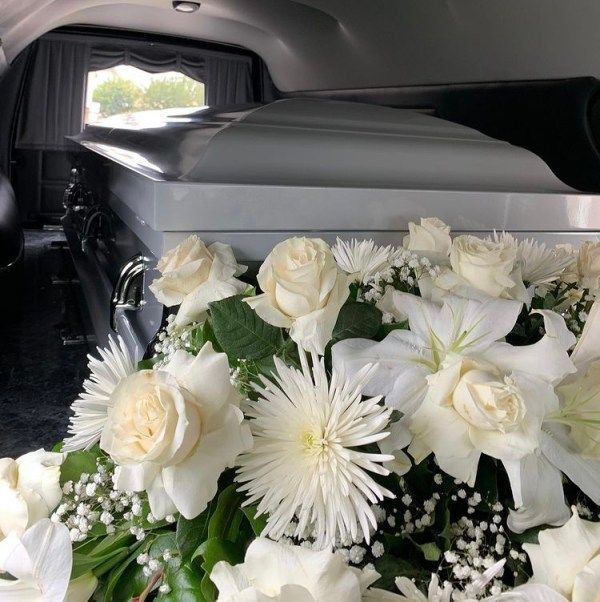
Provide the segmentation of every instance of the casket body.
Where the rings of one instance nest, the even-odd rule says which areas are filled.
[[[233,245],[238,260],[256,266],[277,242],[292,235],[319,236],[333,243],[336,237],[374,238],[379,243],[399,245],[408,222],[435,215],[450,224],[455,232],[487,232],[503,229],[555,243],[595,238],[600,230],[600,196],[578,193],[557,179],[542,160],[528,151],[488,137],[476,131],[418,112],[370,105],[319,100],[291,99],[264,105],[219,111],[210,109],[144,123],[130,123],[117,128],[90,127],[73,139],[86,149],[86,174],[104,214],[94,224],[104,223],[102,233],[90,227],[68,215],[64,222],[100,343],[105,341],[112,323],[140,354],[160,323],[163,312],[147,289],[158,257],[193,232],[207,243],[219,241]],[[123,265],[136,254],[142,255],[144,281],[126,298],[110,307]]]

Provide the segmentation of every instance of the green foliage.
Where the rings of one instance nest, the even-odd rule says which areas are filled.
[[[97,466],[96,460],[101,454],[100,449],[96,446],[88,451],[77,451],[68,453],[61,467],[60,482],[60,486],[64,485],[68,481],[76,481],[80,478],[81,474],[86,473],[90,474],[96,472]]]
[[[155,364],[156,364],[164,359],[164,354],[159,354],[151,358],[140,360],[137,365],[137,370],[149,370],[153,368]]]
[[[146,88],[142,88],[129,79],[114,74],[110,79],[98,85],[94,91],[92,98],[94,102],[100,103],[100,113],[105,117],[117,114],[139,111],[165,109],[179,107],[187,107],[200,106],[204,104],[205,94],[204,84],[182,75],[153,80]]]
[[[143,94],[143,90],[133,82],[117,75],[113,75],[110,79],[97,86],[93,94],[93,101],[100,103],[100,112],[103,116],[107,116],[134,111],[139,104]]]
[[[334,343],[349,338],[366,338],[371,339],[377,334],[382,324],[382,312],[372,304],[351,301],[347,303],[342,307],[333,331],[332,340]]]
[[[237,537],[240,519],[243,515],[239,509],[243,500],[243,494],[237,492],[235,484],[231,484],[219,494],[216,507],[210,518],[208,525],[208,534],[209,538],[215,538],[228,539],[234,542]]]
[[[249,305],[243,302],[241,295],[210,303],[213,330],[219,344],[233,363],[238,359],[255,360],[270,356],[277,355],[284,345],[283,331],[263,321]]]
[[[247,506],[242,508],[242,512],[244,513],[250,524],[254,533],[257,537],[260,536],[266,525],[267,521],[267,515],[263,514],[257,517],[256,514],[257,510],[257,506],[253,505],[254,506]]]
[[[164,580],[170,587],[170,592],[166,594],[160,593],[156,598],[157,601],[167,602],[208,602],[202,592],[202,582],[205,575],[194,570],[188,563],[176,570],[170,569],[166,572]]]
[[[119,565],[129,557],[136,554],[141,545],[131,534],[122,532],[106,536],[102,538],[90,540],[81,545],[75,547],[73,555],[73,566],[71,576],[72,580],[92,570],[97,577],[110,573],[115,566]]]
[[[190,78],[178,77],[171,77],[152,81],[145,90],[141,103],[144,109],[148,110],[157,109],[165,109],[175,107],[185,107],[200,106],[204,104],[204,99],[205,95],[204,84]]]
[[[176,541],[179,552],[183,561],[186,562],[190,559],[196,550],[208,537],[208,524],[214,503],[214,499],[210,503],[207,509],[196,518],[189,520],[182,516],[179,517],[176,530]]]

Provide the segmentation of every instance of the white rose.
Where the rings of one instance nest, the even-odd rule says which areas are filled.
[[[111,395],[111,407],[101,436],[100,447],[107,452],[116,463],[116,485],[119,490],[147,491],[151,510],[156,518],[162,518],[176,510],[190,520],[201,513],[217,491],[217,480],[225,468],[233,466],[238,455],[252,447],[252,439],[249,428],[239,407],[240,396],[230,382],[229,365],[225,354],[215,352],[211,343],[206,343],[196,358],[183,350],[177,351],[169,363],[159,370],[142,370],[123,379]]]
[[[183,326],[194,321],[203,321],[210,302],[243,293],[247,285],[235,278],[246,271],[246,266],[238,265],[230,246],[220,243],[214,243],[207,247],[196,235],[191,235],[174,248],[169,251],[159,260],[157,267],[161,274],[149,287],[159,301],[168,307],[181,304],[176,320],[177,326]]]
[[[60,501],[62,496],[62,491],[60,485],[60,467],[65,456],[60,453],[47,452],[42,449],[21,456],[16,460],[9,458],[0,459],[0,539],[5,537],[13,530],[19,535],[23,534],[27,528],[43,518],[47,518]]]
[[[600,523],[580,519],[575,508],[573,508],[573,515],[566,524],[559,528],[539,531],[539,544],[523,544],[523,548],[529,556],[533,570],[532,585],[545,586],[572,602],[592,602],[598,600],[598,592],[600,592]],[[532,600],[543,599],[532,596]],[[548,597],[549,601],[556,599]],[[530,599],[524,596],[524,600]],[[521,591],[517,588],[515,592]]]
[[[600,242],[585,241],[580,249],[577,264],[579,275],[579,284],[581,288],[589,289],[592,294],[600,293]]]
[[[233,566],[224,561],[220,561],[213,567],[210,577],[220,592],[216,602],[242,602],[252,600],[260,601],[285,602],[292,600],[299,602],[361,602],[362,595],[368,586],[379,577],[378,573],[366,569],[362,571],[348,566],[341,556],[328,550],[316,551],[299,546],[286,545],[263,538],[257,538],[249,546],[243,563]]]
[[[340,310],[349,295],[349,277],[340,271],[330,248],[323,240],[301,237],[294,237],[278,244],[268,256],[260,268],[258,275],[258,282],[264,294],[244,299],[263,320],[273,325],[290,329],[290,337],[306,350],[323,354],[326,345],[330,339]]]
[[[551,386],[526,374],[515,374],[508,376],[486,361],[450,354],[441,364],[437,372],[427,377],[428,393],[423,403],[408,422],[410,430],[414,437],[409,450],[419,463],[430,451],[434,452],[442,469],[465,482],[474,483],[479,457],[483,453],[501,460],[512,460],[521,458],[538,448],[541,425],[546,411],[557,407],[557,401]],[[446,433],[445,437],[439,437],[440,429]],[[453,458],[464,460],[468,458],[468,462],[459,462]]]
[[[404,237],[403,245],[405,249],[430,258],[430,259],[447,260],[452,245],[452,241],[450,235],[450,227],[438,218],[421,218],[419,225],[409,221],[409,234]]]
[[[444,289],[449,290],[465,285],[473,288],[495,298],[506,298],[526,301],[527,293],[521,275],[520,266],[517,260],[517,247],[509,240],[502,238],[497,240],[481,239],[472,235],[463,235],[455,238],[453,242],[450,257],[452,272],[448,271],[442,274],[436,281],[436,285]],[[459,279],[454,278],[455,274]]]

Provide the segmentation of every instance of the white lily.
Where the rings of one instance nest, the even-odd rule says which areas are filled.
[[[0,571],[10,574],[14,579],[0,579],[0,599],[4,602],[63,602],[67,593],[72,564],[72,548],[68,530],[65,525],[52,522],[48,519],[42,519],[32,526],[20,537],[13,531],[0,543]]]
[[[557,529],[546,529],[539,532],[539,544],[524,544],[523,548],[529,556],[533,570],[533,576],[529,582],[501,595],[487,599],[487,602],[569,602],[595,602],[599,601],[600,583],[600,524],[580,519],[574,507],[573,515],[565,525]]]
[[[504,461],[518,460],[538,448],[542,419],[547,412],[557,409],[558,401],[552,387],[575,369],[564,347],[567,342],[574,343],[561,317],[544,315],[547,324],[545,336],[534,345],[515,347],[501,341],[513,328],[522,306],[519,302],[501,299],[474,300],[448,295],[440,306],[413,295],[394,291],[394,304],[409,317],[410,330],[395,330],[381,342],[359,339],[344,340],[333,347],[333,366],[341,364],[350,376],[368,364],[377,364],[379,368],[365,390],[366,395],[386,395],[386,404],[403,412],[413,438],[409,451],[418,463],[433,451],[441,468],[449,474],[470,484],[474,483],[480,454],[485,453]]]
[[[512,511],[508,523],[512,530],[518,532],[543,524],[562,525],[569,518],[570,512],[564,498],[562,480],[562,472],[597,504],[600,504],[600,457],[583,455],[581,447],[573,436],[585,431],[600,433],[600,425],[588,406],[581,408],[574,404],[563,403],[561,408],[547,415],[543,426],[539,449],[535,454],[510,463],[505,463],[518,510]],[[557,388],[558,392],[578,390],[586,385],[586,375],[600,358],[600,303],[596,302],[593,306],[581,336],[570,357],[577,371],[567,376]],[[567,339],[563,339],[563,348],[568,349],[571,345]],[[588,402],[590,395],[583,391],[584,404]],[[579,410],[583,412],[581,416],[577,415]]]

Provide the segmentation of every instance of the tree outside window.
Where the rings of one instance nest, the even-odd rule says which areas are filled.
[[[86,102],[86,123],[97,123],[104,119],[116,115],[128,115],[141,112],[204,106],[205,93],[204,84],[182,74],[174,72],[151,74],[136,68],[127,66],[118,66],[107,70],[90,72],[88,76],[88,86]]]

